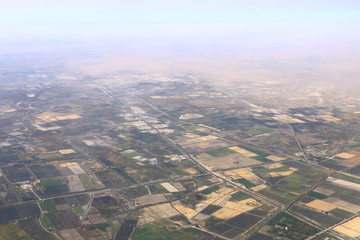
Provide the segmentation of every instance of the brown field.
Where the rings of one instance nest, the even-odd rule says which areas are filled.
[[[263,184],[261,185],[260,185],[250,188],[254,191],[260,191],[268,187],[267,185]]]
[[[297,119],[287,115],[276,115],[275,117],[271,117],[275,120],[279,121],[283,123],[305,123],[305,122],[299,119]]]
[[[228,219],[236,216],[242,213],[247,212],[262,205],[262,204],[258,202],[254,199],[251,198],[249,199],[242,200],[237,202],[229,201],[226,202],[224,207],[213,213],[212,216],[223,219]]]
[[[333,184],[350,189],[358,191],[360,191],[360,184],[355,183],[347,181],[344,180],[331,177],[328,177],[327,180],[328,181],[332,183]]]
[[[275,162],[282,161],[286,159],[287,158],[281,157],[280,157],[273,155],[269,155],[271,156],[267,156],[266,158]]]
[[[264,182],[264,180],[254,174],[250,168],[245,168],[243,169],[239,169],[227,171],[224,172],[224,176],[225,175],[233,179],[233,180],[241,178],[244,178],[252,183],[256,185],[263,184]]]
[[[338,232],[348,236],[352,238],[356,238],[360,236],[360,217],[357,217],[353,219],[334,228],[334,230]]]
[[[84,240],[84,238],[79,234],[75,228],[70,229],[60,230],[59,233],[62,239],[67,240]]]
[[[229,147],[229,149],[241,154],[247,157],[254,157],[258,156],[258,155],[254,153],[239,147],[235,146],[231,147]]]
[[[198,135],[189,133],[180,138],[176,140],[176,142],[188,151],[192,153],[198,153],[208,151],[213,149],[222,148],[230,146],[230,144],[226,142],[221,140],[216,136],[211,135],[203,136]]]
[[[152,195],[148,195],[136,198],[136,202],[140,205],[144,205],[155,204],[167,201],[166,196],[165,198],[164,194],[154,194]]]
[[[354,155],[349,153],[344,152],[344,153],[337,154],[334,156],[340,157],[338,158],[348,159],[356,156]]]
[[[179,213],[179,212],[174,209],[171,204],[167,203],[163,203],[165,204],[161,204],[144,208],[140,219],[139,222],[140,225],[150,223],[157,220],[170,218],[180,214]]]
[[[331,197],[324,200],[325,201],[334,204],[340,208],[345,210],[349,212],[356,213],[360,211],[360,206],[358,205],[353,204],[342,200],[338,198],[335,198]]]
[[[238,153],[234,153],[229,155],[219,157],[215,157],[205,153],[202,153],[197,156],[197,159],[212,169],[216,169],[218,170],[231,168],[238,167],[244,167],[259,164],[262,162],[255,160],[257,159],[250,158]]]
[[[322,194],[326,195],[330,195],[336,192],[330,189],[326,189],[321,187],[317,187],[317,188],[313,190],[315,191]]]
[[[63,115],[59,115],[56,113],[43,113],[45,114],[38,115],[37,118],[45,122],[51,122],[63,120],[69,120],[82,118],[80,116],[75,114]]]
[[[330,211],[338,207],[337,205],[321,200],[317,199],[311,202],[306,204],[306,206],[319,210],[324,211]]]
[[[270,175],[272,177],[278,177],[287,176],[291,175],[294,171],[284,171],[280,172],[272,172],[267,174]]]
[[[318,115],[317,117],[328,122],[338,122],[342,121],[342,120],[333,116],[329,115]]]
[[[75,150],[71,149],[61,149],[60,151],[59,149],[59,153],[63,155],[75,153]]]
[[[183,205],[178,201],[177,202],[173,202],[172,205],[179,213],[183,214],[186,218],[190,219],[196,215],[197,213],[196,211],[190,208]]]
[[[84,191],[86,190],[82,183],[77,175],[71,175],[67,177],[68,181],[69,188],[70,192]]]
[[[267,168],[268,169],[274,169],[279,168],[285,166],[283,164],[279,163],[275,163],[271,164],[265,165],[263,167]]]

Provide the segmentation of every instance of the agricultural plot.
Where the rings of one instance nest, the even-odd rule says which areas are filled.
[[[9,224],[5,225],[0,225],[0,238],[4,240],[32,240],[33,238],[29,236],[27,232],[26,232],[17,224]]]
[[[124,202],[121,201],[114,198],[110,196],[106,196],[102,197],[95,197],[92,203],[92,207],[96,208],[101,214],[107,215],[115,212],[121,210],[125,210],[126,208]]]
[[[217,137],[212,135],[202,136],[194,134],[188,134],[181,137],[176,138],[175,141],[186,150],[191,153],[199,153],[230,146],[231,145],[223,140],[222,140]]]
[[[58,239],[55,236],[47,231],[41,226],[40,225],[38,218],[28,218],[23,220],[22,220],[18,223],[20,227],[28,233],[32,238],[33,239],[39,239],[54,240]]]
[[[34,165],[29,167],[29,169],[33,172],[36,177],[40,179],[45,178],[49,178],[58,177],[62,175],[60,173],[54,165]]]
[[[196,195],[187,200],[178,201],[172,204],[175,209],[180,213],[184,215],[187,219],[191,219],[191,222],[196,223],[210,231],[221,235],[225,237],[233,237],[237,236],[258,222],[272,210],[272,208],[270,208],[257,201],[244,193],[238,192],[231,188],[214,186],[214,187],[203,190],[200,195]]]
[[[277,169],[269,169],[273,171],[271,172],[263,169],[253,170],[259,174],[267,174],[274,177],[285,177],[278,181],[274,182],[274,184],[268,188],[260,191],[263,194],[273,199],[282,203],[287,203],[296,198],[299,194],[303,193],[314,184],[321,180],[324,176],[324,174],[316,169],[306,168],[299,166],[300,169],[295,170],[295,168],[291,166],[285,166]],[[273,172],[276,172],[276,174],[270,174]]]
[[[72,176],[68,176],[67,179],[69,187],[70,192],[84,191],[85,189],[85,188],[79,178],[78,175],[70,175]]]
[[[136,240],[141,240],[145,239],[150,240],[166,239],[171,240],[183,239],[194,240],[200,239],[217,240],[223,240],[219,238],[212,236],[212,235],[195,228],[187,228],[177,229],[176,227],[172,227],[172,223],[160,222],[156,222],[150,224],[144,225],[136,228],[134,232],[131,236],[131,239]]]
[[[294,217],[282,212],[273,218],[263,227],[259,231],[259,233],[254,235],[250,239],[254,240],[259,239],[297,239],[301,240],[302,239],[306,239],[310,236],[315,234],[320,230]]]
[[[360,217],[357,217],[340,225],[334,228],[334,230],[344,235],[349,237],[354,238],[360,237]]]
[[[341,170],[349,168],[350,169],[354,168],[360,165],[360,152],[356,151],[350,151],[348,152],[343,152],[335,155],[335,158],[333,159],[322,162],[320,164],[326,167],[328,167],[337,170]]]
[[[179,215],[179,213],[172,205],[168,203],[163,203],[165,204],[160,204],[148,207],[143,209],[140,219],[138,223],[141,225],[147,224],[158,220],[164,219],[168,219],[175,216]]]
[[[202,153],[197,156],[197,159],[213,169],[225,169],[237,167],[242,167],[256,165],[260,164],[264,162],[272,162],[272,160],[268,159],[269,154],[259,151],[251,149],[247,150],[247,149],[236,146],[212,150],[205,153]]]
[[[14,182],[31,181],[35,179],[25,165],[20,164],[16,164],[9,167],[5,167],[1,168],[2,171],[9,181]]]
[[[65,194],[69,192],[68,182],[66,178],[61,178],[63,177],[59,178],[49,178],[41,180],[41,184],[43,189],[39,190],[38,191],[40,195],[51,196],[56,196]],[[40,189],[40,187],[37,188]]]
[[[357,178],[353,178],[349,176],[341,174],[335,174],[334,176],[340,177],[344,179],[342,179],[331,177],[327,178],[327,181],[326,181],[305,196],[300,201],[302,205],[312,209],[312,211],[317,211],[321,214],[326,213],[328,218],[332,217],[335,221],[339,221],[350,217],[356,213],[360,211],[360,193],[357,182]],[[352,180],[353,182],[348,181]]]
[[[111,187],[118,186],[116,187],[123,186],[128,186],[129,184],[129,182],[125,179],[123,178],[115,172],[110,170],[107,170],[103,171],[95,172],[96,177],[107,187]]]

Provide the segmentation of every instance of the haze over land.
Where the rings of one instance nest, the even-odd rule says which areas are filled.
[[[0,240],[157,240],[161,239],[214,240],[332,240],[360,238],[360,31],[360,2],[356,0],[303,0],[299,1],[277,0],[188,0],[176,1],[62,0],[15,0],[2,3],[0,13]]]

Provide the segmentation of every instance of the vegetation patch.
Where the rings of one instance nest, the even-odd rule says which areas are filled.
[[[217,185],[215,186],[213,186],[206,189],[200,192],[203,194],[206,194],[207,195],[212,193],[213,192],[217,191],[220,187]]]
[[[333,175],[333,177],[347,181],[355,183],[360,184],[360,178],[358,178],[354,177],[339,173],[337,173]]]
[[[233,201],[238,201],[250,198],[251,197],[246,194],[241,192],[237,192],[237,193],[231,195],[231,198],[228,200]]]
[[[225,156],[236,153],[236,152],[230,149],[226,148],[220,148],[222,149],[218,149],[207,151],[206,153],[212,156],[216,157],[220,157]]]
[[[328,196],[325,195],[314,191],[310,191],[312,192],[309,192],[308,196],[318,199],[323,200],[321,199],[326,199]]]
[[[22,229],[16,224],[9,224],[5,225],[0,225],[0,239],[5,240],[31,240],[32,238]]]
[[[107,227],[109,227],[111,226],[107,223],[99,223],[101,224],[96,224],[88,226],[88,230],[93,230],[97,229],[101,231],[105,232]]]
[[[40,202],[40,206],[43,211],[47,211],[49,213],[56,212],[57,210],[55,205],[53,201],[48,199],[49,200],[45,200],[42,202]]]
[[[52,213],[50,213],[45,215],[40,219],[44,226],[48,228],[54,228],[59,229],[63,227],[63,226],[60,221],[58,217],[54,214]]]
[[[246,188],[250,188],[255,186],[257,186],[246,179],[244,178],[239,178],[241,179],[237,179],[236,182],[240,183],[246,187]]]
[[[152,194],[164,193],[168,193],[168,191],[160,184],[156,184],[154,185],[150,185],[148,186]]]
[[[86,189],[92,189],[96,188],[94,184],[92,182],[87,174],[83,173],[84,174],[79,174],[78,176],[81,182]]]
[[[42,185],[46,186],[46,187],[50,186],[54,186],[58,185],[67,184],[67,180],[64,178],[48,178],[50,179],[45,179],[41,180]]]
[[[336,217],[343,219],[345,219],[350,217],[354,214],[352,213],[344,210],[342,209],[336,208],[330,211],[330,213]]]
[[[79,215],[83,214],[84,211],[83,210],[81,207],[76,207],[71,209],[74,214],[78,216],[81,216]]]
[[[258,128],[253,128],[249,129],[248,134],[253,136],[262,134],[272,132],[273,130],[269,128],[261,127],[256,127]]]

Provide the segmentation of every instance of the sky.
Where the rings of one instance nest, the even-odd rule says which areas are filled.
[[[152,44],[184,44],[197,46],[203,44],[235,45],[241,42],[245,46],[259,46],[268,47],[288,45],[293,47],[309,45],[313,46],[358,44],[360,37],[360,0],[302,0],[298,1],[282,0],[157,0],[40,0],[13,0],[2,2],[0,10],[0,41],[17,42],[32,40],[46,41],[55,40],[60,41],[119,40]]]

